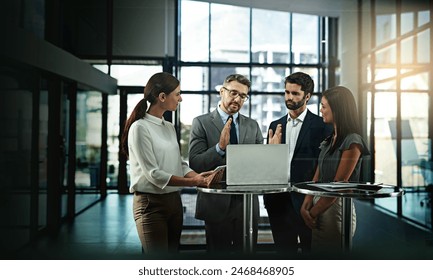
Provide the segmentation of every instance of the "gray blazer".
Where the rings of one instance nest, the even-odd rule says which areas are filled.
[[[217,110],[194,118],[191,129],[189,148],[189,164],[192,169],[198,173],[211,170],[220,165],[226,165],[226,158],[217,153],[215,146],[219,141],[220,135],[224,125]],[[212,222],[218,222],[225,218],[229,212],[229,208],[231,199],[231,195],[212,194],[199,192],[197,197],[196,212],[195,218]],[[263,135],[257,122],[249,117],[239,114],[238,125],[239,123],[239,144],[263,144]]]

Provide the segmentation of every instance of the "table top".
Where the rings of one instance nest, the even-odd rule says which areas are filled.
[[[264,184],[256,185],[227,185],[224,183],[220,183],[218,184],[214,184],[207,188],[198,187],[197,190],[208,193],[225,194],[265,194],[274,193],[287,192],[291,191],[290,184],[276,184],[262,185]]]
[[[380,183],[360,182],[350,182],[346,183],[340,182],[323,183],[309,182],[301,182],[303,183],[298,183],[291,186],[293,192],[294,191],[300,193],[312,195],[332,197],[366,198],[373,198],[396,197],[401,196],[405,193],[402,189],[395,186]]]

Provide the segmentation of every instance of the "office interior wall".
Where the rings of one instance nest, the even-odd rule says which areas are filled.
[[[113,0],[111,9],[111,1],[103,0],[88,1],[84,0],[66,0],[61,8],[63,25],[61,29],[63,40],[63,48],[82,58],[98,58],[105,59],[109,55],[108,44],[112,44],[112,55],[126,57],[158,57],[173,56],[175,48],[175,0]],[[112,34],[109,33],[112,28]]]
[[[135,0],[114,0],[113,17],[113,55],[117,56],[160,57],[173,56],[175,48],[174,44],[175,40],[175,0],[149,0],[145,1]]]

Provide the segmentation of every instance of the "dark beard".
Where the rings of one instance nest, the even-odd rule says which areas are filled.
[[[297,102],[293,102],[289,104],[290,103],[286,102],[286,107],[290,110],[296,110],[303,106],[305,103],[306,96],[304,94],[304,96],[301,101]]]

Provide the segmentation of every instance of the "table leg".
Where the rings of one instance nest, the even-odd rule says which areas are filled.
[[[342,197],[342,225],[341,223],[342,229],[342,246],[343,252],[350,252],[352,248],[352,198],[348,197],[344,197],[343,199]]]
[[[253,194],[245,193],[247,194],[243,194],[243,208],[244,206],[243,213],[244,222],[243,227],[243,232],[244,236],[243,243],[244,253],[252,253],[253,251],[253,240],[254,242],[253,233]]]

